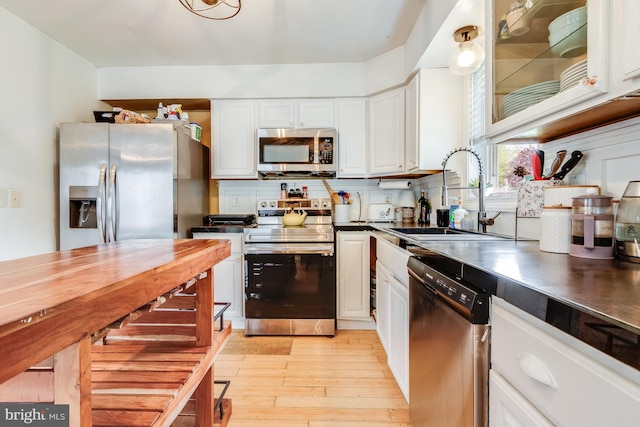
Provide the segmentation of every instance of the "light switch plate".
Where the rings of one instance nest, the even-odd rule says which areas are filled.
[[[7,191],[8,195],[8,207],[11,208],[20,208],[21,206],[21,194],[20,190],[14,189],[10,189]]]

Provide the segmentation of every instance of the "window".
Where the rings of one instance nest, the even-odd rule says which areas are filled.
[[[489,145],[485,139],[486,123],[486,103],[485,68],[483,64],[478,71],[472,75],[469,81],[469,146],[480,156],[485,167],[484,178],[487,185],[487,193],[498,191],[505,192],[515,190],[518,182],[522,180],[522,176],[531,174],[531,156],[534,151],[535,145],[505,144]],[[470,161],[468,167],[469,177],[478,177],[478,167],[475,163]]]

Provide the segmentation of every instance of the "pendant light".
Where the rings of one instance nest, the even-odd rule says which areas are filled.
[[[449,67],[454,74],[459,75],[466,75],[471,74],[478,70],[483,61],[485,56],[484,49],[478,44],[471,41],[478,36],[478,27],[474,26],[465,26],[455,31],[454,36],[454,40],[459,43],[449,56],[448,63]]]
[[[196,15],[207,19],[216,20],[223,20],[231,18],[235,16],[240,12],[241,6],[241,0],[178,0],[185,8]]]

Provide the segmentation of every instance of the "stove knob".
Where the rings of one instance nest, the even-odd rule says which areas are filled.
[[[275,201],[271,201],[270,203],[270,207],[273,208],[277,207],[276,206],[276,202]]]
[[[260,201],[260,207],[265,208],[267,206],[267,202],[266,201],[262,201],[261,203]]]
[[[329,202],[327,201],[323,201],[322,203],[322,207],[324,208],[328,208],[329,206]]]
[[[312,207],[317,208],[320,206],[320,201],[318,200],[313,200],[312,203]]]

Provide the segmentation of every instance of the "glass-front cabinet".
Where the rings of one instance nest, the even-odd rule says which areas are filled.
[[[544,135],[539,134],[541,126],[550,121],[576,113],[608,92],[608,21],[609,17],[608,0],[489,0],[487,4],[487,58],[486,63],[490,94],[487,105],[489,121],[488,126],[488,136],[496,142],[508,139],[533,139],[544,143]]]

